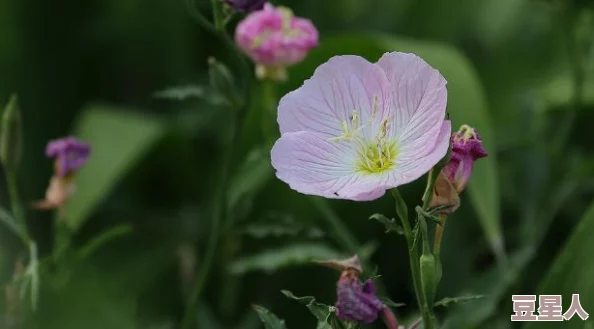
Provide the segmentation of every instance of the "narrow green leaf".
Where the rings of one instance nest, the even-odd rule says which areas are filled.
[[[591,318],[594,311],[594,286],[591,281],[594,276],[594,262],[591,261],[591,254],[594,249],[594,240],[592,237],[594,234],[594,202],[593,202],[570,237],[561,251],[557,256],[545,277],[542,280],[537,291],[539,295],[562,295],[563,300],[562,303],[564,313],[571,305],[572,294],[579,294],[580,298],[580,303],[584,310],[589,313]],[[569,321],[565,322],[563,328],[575,329],[584,327],[584,322],[577,315]],[[541,328],[560,328],[552,323],[538,322],[538,327],[531,323],[526,323],[523,327],[524,329]]]
[[[83,258],[87,257],[100,248],[111,241],[124,235],[130,234],[132,231],[132,226],[127,224],[121,224],[123,225],[118,225],[103,232],[89,241],[88,243],[79,250],[79,255]]]
[[[402,226],[393,218],[389,218],[382,214],[374,214],[369,217],[370,220],[375,220],[381,223],[385,226],[386,230],[385,233],[395,232],[396,233],[403,236],[404,232]]]
[[[407,304],[401,303],[397,303],[388,298],[384,297],[380,297],[380,299],[383,303],[385,305],[392,308],[397,308],[405,306]]]
[[[263,147],[253,149],[249,152],[241,166],[235,172],[230,183],[228,199],[229,205],[229,209],[233,210],[238,205],[242,199],[249,199],[254,197],[268,181],[270,181],[274,176],[273,170],[270,163],[270,157],[269,150]]]
[[[265,329],[286,329],[285,321],[280,319],[273,313],[261,306],[257,305],[253,305],[253,309],[257,312],[261,320],[264,325]]]
[[[304,305],[308,308],[313,315],[317,318],[319,322],[323,322],[326,323],[330,314],[332,311],[333,307],[316,301],[314,297],[310,296],[300,297],[295,296],[292,292],[285,290],[280,291],[287,297],[291,299],[295,300]]]
[[[17,236],[20,237],[20,231],[15,219],[12,216],[8,211],[2,207],[0,207],[0,222],[3,224],[12,232]]]
[[[379,35],[357,34],[343,35],[337,36],[327,36],[323,44],[310,53],[307,59],[289,72],[292,77],[291,84],[287,84],[287,89],[291,90],[300,86],[305,79],[309,78],[317,66],[328,60],[331,56],[345,54],[353,54],[363,56],[374,63],[383,53],[393,51],[408,52],[417,54],[441,72],[448,81],[448,110],[455,130],[462,124],[467,124],[477,128],[482,137],[489,156],[476,164],[470,184],[468,193],[491,248],[500,259],[504,258],[503,239],[500,220],[500,206],[496,148],[496,140],[481,83],[469,60],[461,53],[450,45],[431,42],[422,42],[417,40],[391,37]]]
[[[253,271],[262,271],[271,273],[287,267],[299,265],[307,264],[314,260],[340,258],[342,255],[324,244],[316,243],[300,243],[264,251],[253,255],[242,258],[232,263],[230,269],[233,274],[241,274]]]
[[[12,95],[1,116],[0,129],[0,160],[3,166],[8,170],[12,172],[17,170],[21,160],[22,144],[22,130],[21,115],[16,94]]]
[[[77,137],[90,143],[92,151],[88,164],[78,173],[76,195],[68,202],[65,213],[67,225],[74,231],[80,227],[95,208],[110,192],[117,183],[142,157],[163,136],[164,128],[159,120],[142,115],[132,113],[125,109],[101,106],[92,106],[84,110],[76,125],[75,133]]]
[[[192,85],[185,85],[179,86],[170,87],[160,91],[154,93],[153,97],[163,99],[182,101],[193,98],[203,98],[206,93],[206,88],[202,86]]]
[[[453,304],[466,303],[475,300],[484,298],[487,296],[481,295],[469,295],[465,296],[456,297],[452,298],[448,297],[442,299],[438,301],[433,305],[437,306],[442,306],[447,307]]]

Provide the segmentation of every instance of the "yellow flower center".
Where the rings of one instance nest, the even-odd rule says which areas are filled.
[[[397,150],[395,142],[387,142],[385,143],[379,143],[371,144],[358,150],[358,160],[356,166],[358,171],[369,174],[378,174],[389,170],[394,167],[394,159],[396,158]]]
[[[381,123],[379,130],[374,138],[365,137],[361,132],[366,126],[370,126],[376,118],[378,100],[376,95],[373,100],[371,115],[370,120],[364,126],[360,121],[360,116],[357,110],[354,110],[350,118],[350,123],[345,121],[341,122],[342,132],[340,136],[330,139],[335,141],[340,140],[346,140],[350,141],[352,146],[356,148],[357,154],[357,158],[355,166],[356,171],[366,174],[376,174],[384,172],[394,168],[398,150],[396,142],[388,138],[389,123],[389,119],[384,119]]]

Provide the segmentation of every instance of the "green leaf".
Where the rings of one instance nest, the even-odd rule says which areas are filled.
[[[483,295],[468,295],[466,296],[455,297],[453,298],[447,297],[442,299],[434,304],[434,306],[442,306],[447,307],[453,304],[466,303],[475,300],[487,297]]]
[[[381,300],[383,304],[389,307],[393,308],[397,308],[405,306],[407,304],[401,303],[397,303],[386,297],[380,297],[379,299]]]
[[[446,44],[391,37],[379,35],[352,34],[326,37],[322,45],[310,53],[307,60],[296,66],[289,72],[292,77],[291,84],[287,86],[289,90],[295,89],[301,85],[304,80],[310,77],[317,66],[328,60],[331,56],[345,54],[353,54],[360,55],[374,62],[384,53],[395,51],[415,53],[441,72],[448,81],[448,110],[455,129],[462,124],[467,124],[477,128],[482,137],[489,156],[476,163],[473,175],[469,185],[469,195],[483,229],[493,251],[502,259],[504,253],[500,214],[500,206],[496,149],[496,140],[481,83],[469,60],[455,48]]]
[[[593,202],[570,237],[561,251],[557,256],[545,277],[542,280],[537,291],[539,295],[547,294],[558,295],[562,295],[563,299],[562,307],[564,312],[568,309],[571,304],[571,300],[572,294],[579,294],[581,306],[592,316],[592,312],[594,312],[594,286],[591,281],[594,275],[594,263],[591,259],[591,254],[594,249],[594,239],[591,238],[594,234],[594,202]],[[584,328],[584,321],[575,316],[572,320],[565,322],[563,328]],[[523,327],[524,329],[541,328],[559,328],[559,326],[542,322],[537,326],[527,322]]]
[[[163,99],[171,100],[182,101],[193,98],[203,98],[206,93],[206,88],[202,86],[192,85],[184,85],[182,86],[178,86],[170,87],[160,91],[154,93],[153,97]]]
[[[287,297],[291,299],[295,300],[304,305],[308,308],[313,315],[317,318],[319,322],[327,322],[329,315],[333,311],[334,307],[321,303],[317,302],[315,298],[311,296],[299,297],[295,296],[292,292],[285,290],[280,291]]]
[[[81,169],[77,176],[77,188],[76,193],[68,203],[65,212],[67,224],[73,231],[79,228],[91,213],[125,174],[136,165],[145,153],[163,136],[164,128],[159,120],[142,115],[133,113],[125,109],[101,106],[92,106],[84,110],[76,125],[75,133],[77,137],[90,143],[92,151],[88,164]]]
[[[262,271],[271,273],[287,267],[299,265],[307,264],[314,260],[340,258],[342,255],[324,244],[316,243],[300,243],[264,251],[257,254],[242,258],[232,263],[230,269],[233,274],[241,274],[253,271]]]
[[[118,225],[103,232],[98,235],[91,240],[84,246],[79,250],[79,254],[82,258],[86,258],[101,247],[115,239],[128,234],[132,233],[132,226],[127,224],[121,224],[123,225]]]
[[[273,171],[270,162],[269,150],[263,146],[250,151],[243,163],[236,171],[231,180],[228,194],[229,209],[232,210],[244,199],[248,199],[253,198],[270,179],[274,177]]]
[[[20,230],[16,222],[16,220],[7,210],[2,207],[0,207],[0,223],[4,224],[7,228],[17,236],[20,237]]]
[[[20,163],[22,151],[22,124],[21,113],[16,95],[12,95],[9,100],[2,113],[0,124],[0,161],[7,170],[13,172],[17,170]]]
[[[374,214],[369,217],[370,220],[375,220],[383,224],[386,228],[385,234],[386,233],[394,232],[402,236],[404,233],[402,226],[393,218],[389,218],[382,214]]]
[[[261,320],[264,325],[265,329],[286,329],[285,321],[280,319],[273,313],[261,306],[257,305],[253,305],[253,309],[257,312]]]

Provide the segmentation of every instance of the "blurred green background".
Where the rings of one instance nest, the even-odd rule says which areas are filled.
[[[230,125],[229,110],[200,95],[202,85],[208,84],[208,57],[213,56],[237,73],[237,62],[220,39],[193,22],[182,0],[58,0],[54,1],[4,0],[0,2],[0,103],[5,104],[12,93],[18,94],[23,117],[24,141],[19,184],[31,234],[37,242],[41,259],[51,254],[55,236],[52,213],[33,210],[27,204],[43,197],[52,171],[52,162],[43,156],[47,140],[73,134],[92,143],[93,155],[79,176],[77,195],[68,206],[66,226],[74,232],[73,247],[86,252],[83,258],[68,254],[41,272],[39,303],[34,313],[26,295],[15,312],[5,298],[2,302],[1,328],[140,328],[161,329],[178,328],[192,281],[201,267],[211,227],[212,209],[221,157],[229,146],[224,136]],[[594,328],[594,320],[574,319],[563,324],[511,323],[512,294],[562,294],[566,310],[572,293],[579,293],[584,310],[594,314],[594,200],[594,75],[594,2],[587,0],[341,0],[277,0],[300,16],[310,18],[321,31],[320,45],[304,62],[290,69],[290,81],[278,87],[278,97],[299,86],[319,64],[336,54],[359,54],[374,62],[385,51],[415,52],[439,69],[448,81],[448,110],[456,128],[463,123],[479,128],[490,156],[478,162],[469,190],[463,195],[461,208],[448,220],[443,247],[443,277],[437,299],[476,293],[487,297],[464,304],[437,308],[445,328]],[[337,272],[311,264],[308,260],[358,254],[367,259],[367,271],[381,273],[382,294],[406,306],[396,309],[397,316],[405,322],[417,317],[404,240],[367,218],[375,212],[395,216],[391,197],[372,202],[325,201],[300,195],[274,177],[260,129],[263,104],[261,85],[250,84],[252,99],[234,159],[226,212],[213,267],[196,313],[196,328],[262,328],[250,305],[261,304],[286,320],[288,328],[313,328],[316,322],[306,309],[278,292],[285,288],[299,295],[313,295],[327,304],[334,303]],[[10,283],[16,262],[28,256],[18,239],[0,227],[0,284]],[[402,192],[410,206],[420,203],[424,180],[403,187]],[[157,93],[173,86],[186,86],[176,101]],[[9,210],[4,178],[0,180],[0,202]],[[199,9],[208,14],[209,1],[197,0]],[[95,242],[107,232],[106,242],[94,249]],[[236,19],[227,28],[232,33]]]

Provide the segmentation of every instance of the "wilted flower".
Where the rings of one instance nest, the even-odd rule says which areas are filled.
[[[377,63],[373,64],[358,56],[336,56],[318,68],[312,77],[299,88],[283,97],[280,102],[278,117],[281,136],[272,149],[272,163],[278,177],[298,192],[325,197],[363,201],[376,199],[384,195],[386,190],[414,181],[430,170],[447,152],[451,131],[451,122],[444,119],[447,99],[446,81],[441,74],[416,55],[395,52],[385,54]]]
[[[443,172],[459,194],[466,188],[473,170],[473,165],[475,161],[488,155],[483,146],[481,138],[475,129],[467,125],[463,125],[457,132],[453,134],[451,138],[452,152],[451,158],[446,166],[444,167]]]
[[[283,7],[275,7],[267,2],[263,10],[254,12],[245,18],[237,27],[235,34],[236,43],[257,65],[257,74],[259,78],[267,78],[282,80],[286,78],[285,68],[302,61],[310,50],[318,45],[318,32],[310,20],[296,17],[290,9]]]
[[[80,141],[73,137],[68,137],[60,139],[49,141],[45,152],[47,157],[55,159],[55,168],[57,176],[64,177],[74,172],[84,165],[87,161],[90,153],[90,146],[86,143]]]
[[[262,9],[267,1],[268,0],[224,0],[224,2],[225,2],[231,6],[236,10],[242,12],[251,12]]]
[[[46,156],[55,160],[54,170],[54,174],[47,189],[45,199],[34,204],[37,209],[53,209],[57,208],[61,211],[66,202],[71,198],[75,191],[76,187],[74,174],[86,163],[90,154],[90,146],[86,143],[80,141],[73,137],[68,137],[50,141],[45,149]]]
[[[337,300],[336,304],[337,316],[342,319],[349,321],[354,321],[368,324],[374,322],[384,307],[382,303],[377,296],[373,282],[369,280],[362,284],[358,276],[359,273],[354,269],[350,269],[343,272],[337,284]]]

